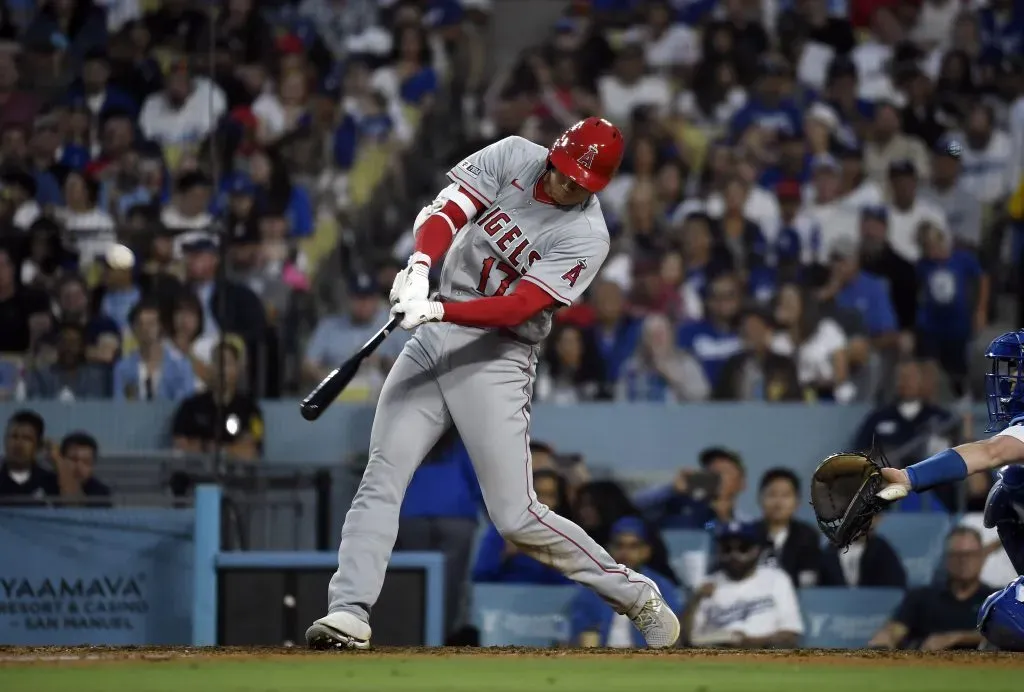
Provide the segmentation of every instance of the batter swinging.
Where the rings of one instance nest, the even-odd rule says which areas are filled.
[[[416,331],[393,366],[381,393],[371,434],[368,465],[343,526],[338,569],[330,582],[328,615],[314,622],[306,634],[308,646],[319,649],[370,647],[369,613],[379,595],[398,530],[400,505],[413,472],[446,429],[454,423],[472,458],[490,517],[502,535],[526,553],[596,591],[620,613],[627,613],[651,647],[671,647],[679,637],[680,625],[651,580],[619,564],[580,528],[539,503],[532,486],[529,432],[532,392],[540,341],[550,332],[553,312],[579,298],[596,275],[609,252],[608,232],[595,193],[605,187],[620,165],[624,144],[621,132],[606,120],[590,117],[567,130],[549,150],[518,137],[507,137],[471,155],[448,172],[452,183],[416,218],[416,251],[396,278],[390,296],[394,313],[403,313],[402,328]],[[444,256],[438,293],[428,300],[428,272]]]

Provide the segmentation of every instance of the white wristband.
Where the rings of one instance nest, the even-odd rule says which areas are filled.
[[[410,267],[418,263],[421,264],[425,264],[427,268],[430,268],[432,263],[430,257],[425,253],[417,251],[409,259],[407,266]]]

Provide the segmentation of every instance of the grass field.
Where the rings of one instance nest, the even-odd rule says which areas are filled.
[[[0,692],[441,692],[532,692],[539,689],[561,692],[791,692],[808,689],[817,692],[1019,692],[1024,684],[1024,657],[973,652],[926,655],[910,653],[882,654],[871,652],[662,652],[489,650],[405,650],[314,654],[295,650],[105,649],[31,649],[0,648]]]

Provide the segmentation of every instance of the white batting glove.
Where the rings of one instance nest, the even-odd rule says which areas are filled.
[[[393,307],[392,312],[396,314],[402,314],[403,318],[400,325],[403,329],[411,331],[420,325],[429,322],[440,322],[444,316],[444,307],[442,303],[435,301],[417,300],[400,302]]]
[[[396,274],[389,296],[390,305],[395,305],[400,302],[422,301],[427,299],[429,294],[429,280],[430,258],[423,253],[417,252],[410,259],[407,267]]]

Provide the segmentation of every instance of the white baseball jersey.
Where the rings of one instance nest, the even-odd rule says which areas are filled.
[[[691,638],[696,643],[707,644],[725,644],[733,641],[735,632],[750,637],[763,637],[782,631],[803,634],[804,628],[795,591],[789,576],[778,568],[761,565],[756,568],[752,575],[742,581],[733,581],[720,571],[713,573],[707,580],[715,585],[714,594],[700,603],[695,616]]]
[[[535,198],[534,191],[546,169],[547,149],[520,137],[511,136],[490,145],[468,157],[450,170],[447,176],[474,196],[485,208],[468,224],[457,232],[442,266],[439,295],[445,301],[460,302],[482,297],[500,296],[514,290],[520,280],[531,281],[563,305],[568,306],[581,296],[597,274],[609,251],[609,237],[598,199],[592,194],[583,205],[565,207],[544,203]],[[550,332],[553,310],[545,310],[513,330],[526,341],[539,342]]]
[[[1009,436],[1024,442],[1024,425],[1018,422],[1014,424],[1013,423],[997,433],[996,436]]]

